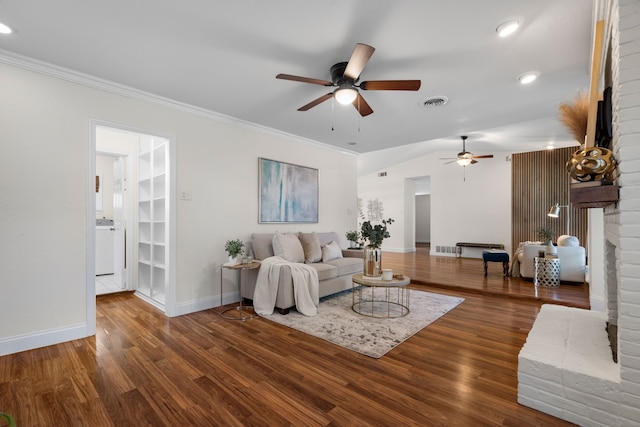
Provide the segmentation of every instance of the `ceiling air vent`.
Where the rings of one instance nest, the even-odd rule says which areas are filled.
[[[387,172],[386,171],[384,172],[380,172],[378,173],[378,177],[383,177],[387,176]]]
[[[433,96],[421,101],[421,105],[426,108],[439,107],[444,105],[450,100],[445,96]]]

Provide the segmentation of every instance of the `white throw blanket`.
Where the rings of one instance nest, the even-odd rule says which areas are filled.
[[[513,277],[520,277],[520,267],[519,256],[523,251],[523,246],[532,244],[537,245],[543,244],[541,242],[529,241],[520,242],[518,247],[514,253],[512,259],[510,275]]]
[[[272,315],[276,301],[281,267],[286,265],[290,267],[293,284],[294,298],[297,311],[307,316],[315,316],[317,313],[317,308],[319,304],[319,287],[318,278],[316,270],[309,266],[301,263],[291,263],[280,257],[273,256],[265,259],[261,261],[261,265],[258,275],[254,295],[253,303],[256,313],[262,315]]]

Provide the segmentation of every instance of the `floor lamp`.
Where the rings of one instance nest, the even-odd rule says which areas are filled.
[[[559,217],[559,213],[561,208],[567,208],[566,234],[570,235],[570,216],[569,205],[560,205],[556,202],[555,205],[551,206],[547,215],[550,217],[557,218]]]

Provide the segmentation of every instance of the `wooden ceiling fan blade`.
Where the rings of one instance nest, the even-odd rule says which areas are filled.
[[[421,80],[378,80],[374,81],[369,81],[363,82],[358,86],[364,90],[396,90],[415,91],[419,90],[421,84]]]
[[[289,80],[325,86],[333,86],[332,82],[325,80],[311,78],[292,75],[286,74],[281,73],[276,76],[277,79]]]
[[[491,155],[474,155],[473,158],[475,159],[488,158],[492,158],[495,156]]]
[[[367,116],[373,113],[373,110],[360,94],[358,93],[357,97],[353,102],[354,107],[356,108],[363,117]]]
[[[298,111],[306,111],[329,99],[333,96],[333,93],[331,92],[320,97],[303,106],[298,109]]]
[[[345,69],[343,76],[353,80],[357,80],[375,50],[375,48],[365,44],[357,43]]]
[[[479,162],[478,161],[473,159],[472,159],[470,163],[470,164],[474,164]]]

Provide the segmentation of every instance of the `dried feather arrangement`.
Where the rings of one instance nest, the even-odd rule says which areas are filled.
[[[589,96],[584,92],[579,92],[571,103],[561,103],[559,106],[560,120],[568,129],[577,141],[582,145],[584,145],[585,136],[587,131],[587,127],[589,107]]]

